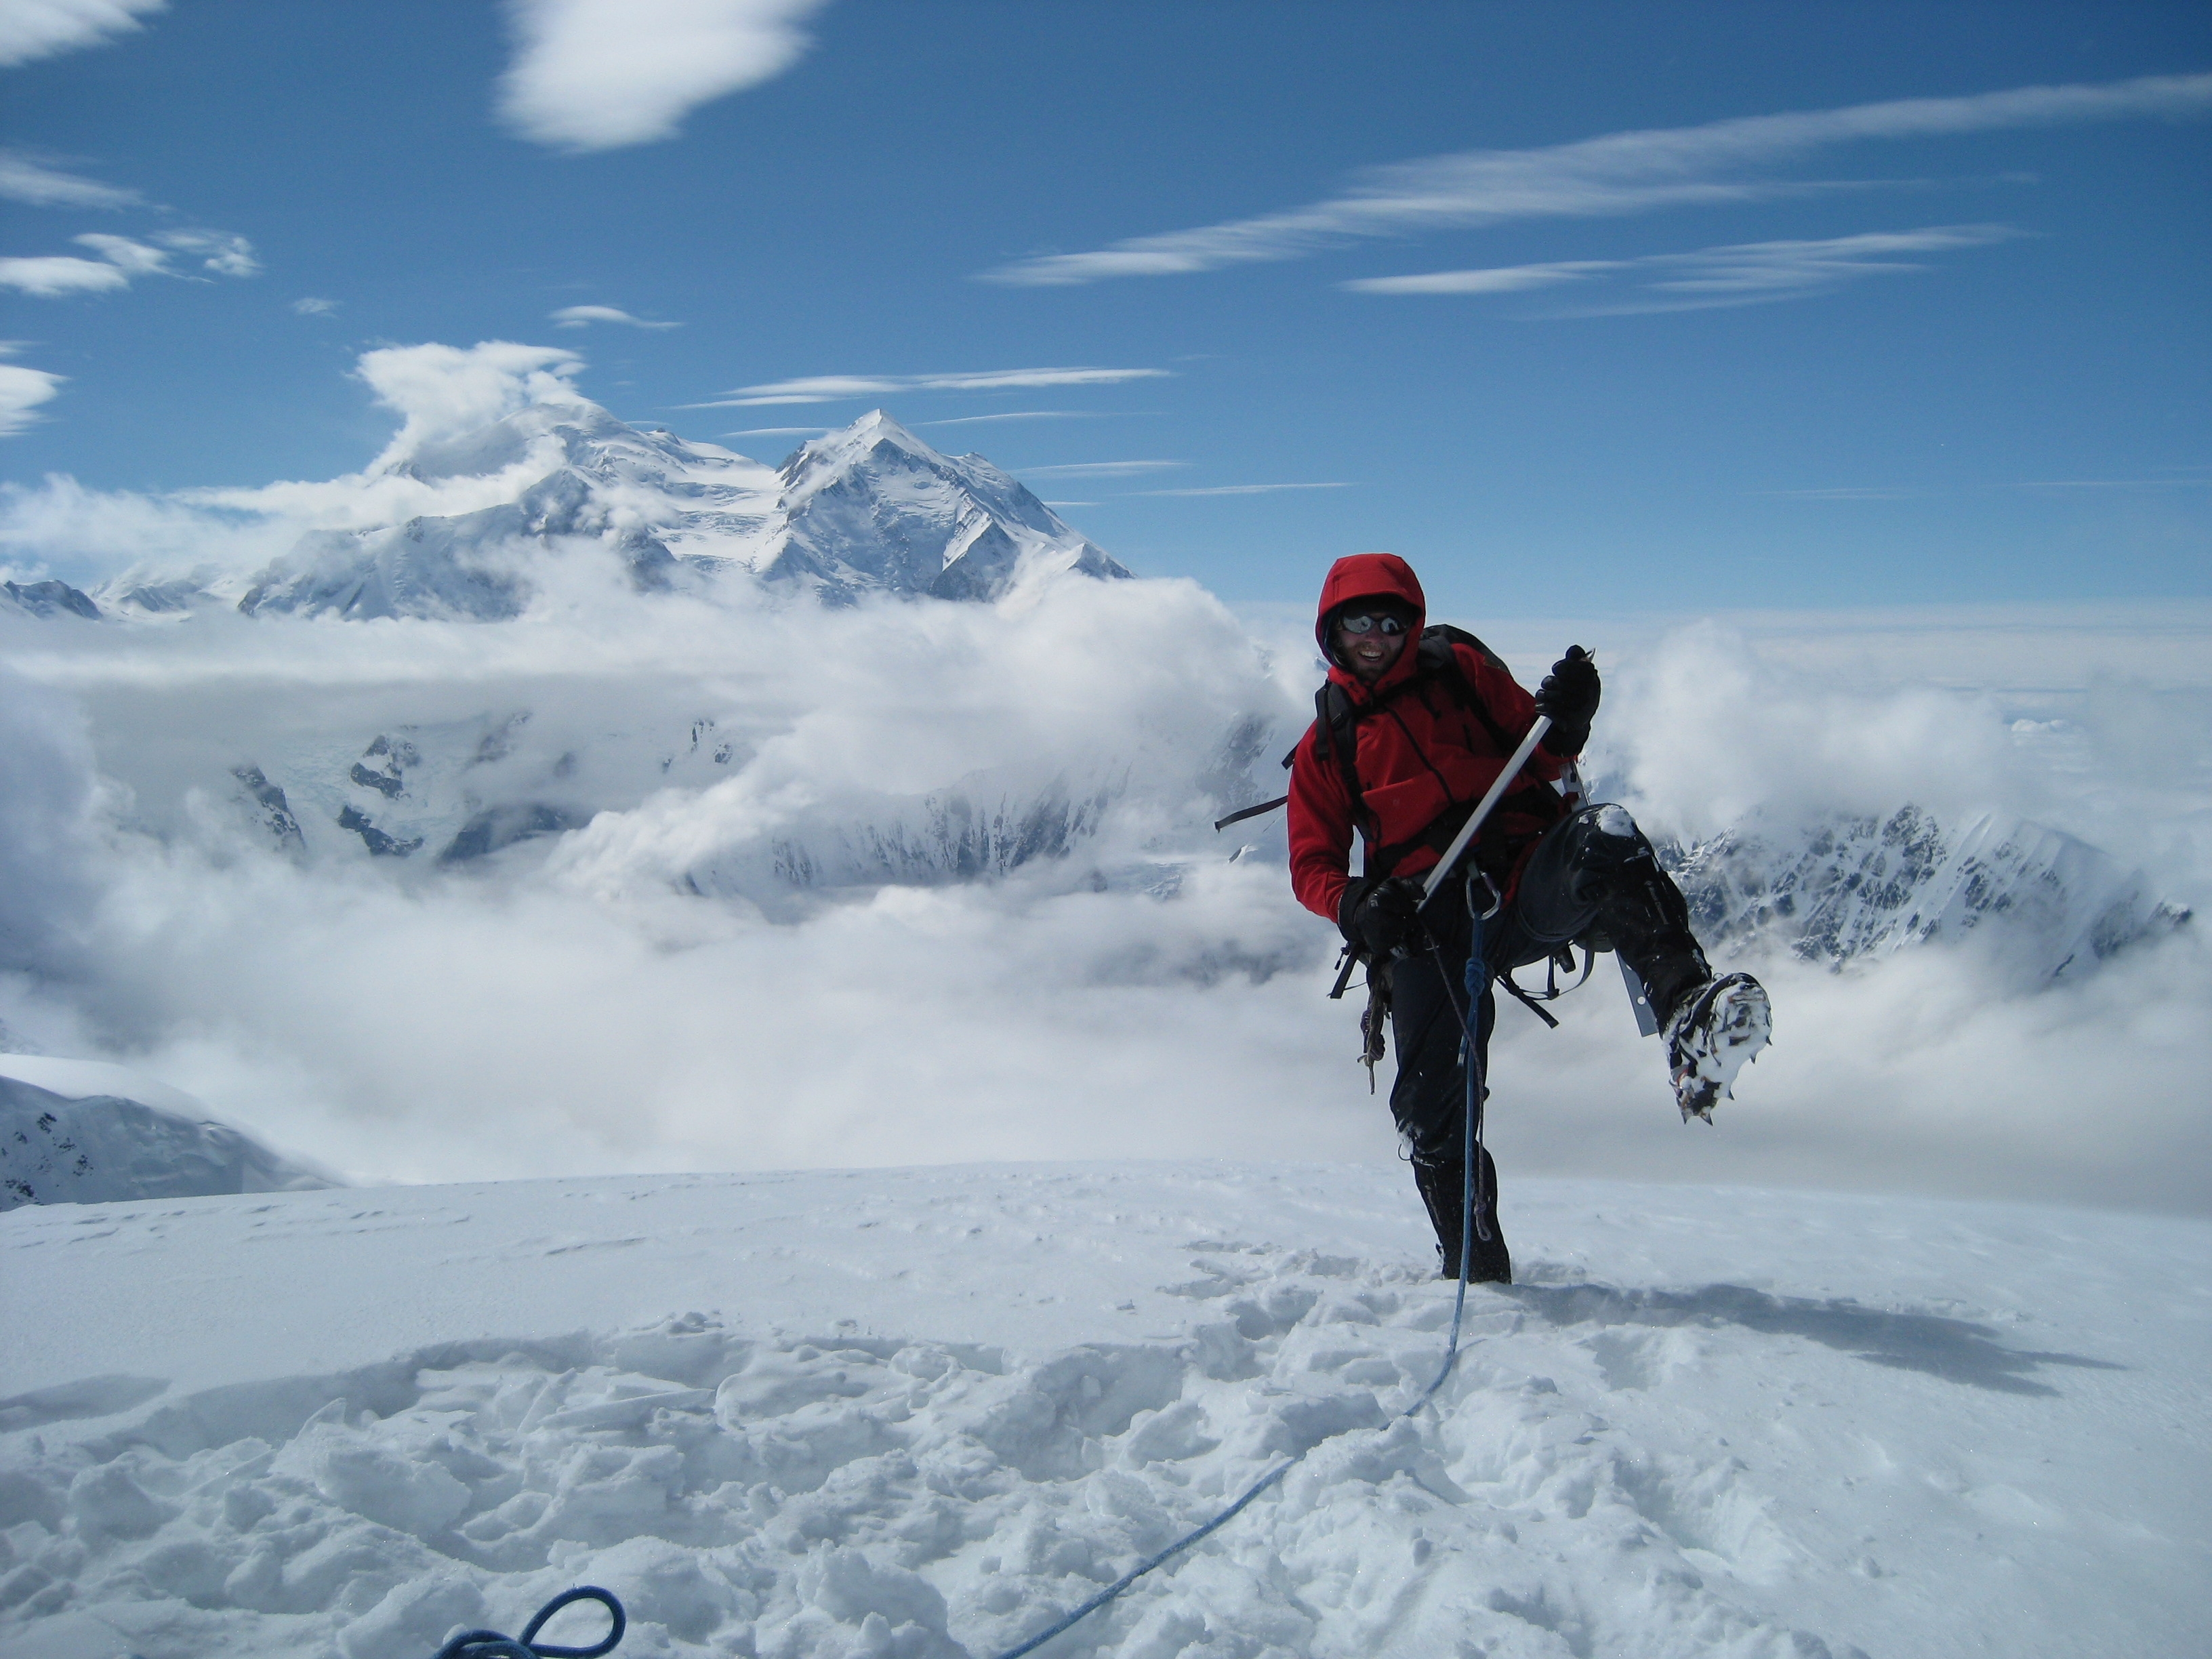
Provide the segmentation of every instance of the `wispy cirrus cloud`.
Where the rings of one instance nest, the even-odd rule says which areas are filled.
[[[1338,489],[1353,487],[1348,481],[1324,481],[1244,484],[1135,491],[1132,495],[1152,497],[1187,497],[1243,496],[1287,491]]]
[[[1825,188],[1824,185],[1758,176],[1763,170],[1845,143],[2135,118],[2198,118],[2212,112],[2212,74],[2147,77],[2114,83],[2026,88],[1964,97],[1904,100],[1826,110],[1735,118],[1692,127],[1629,131],[1534,149],[1473,151],[1407,161],[1364,173],[1347,191],[1299,208],[1177,232],[1128,239],[1094,251],[1028,258],[982,273],[984,279],[1021,286],[1076,285],[1118,277],[1202,272],[1236,264],[1298,258],[1351,241],[1539,218],[1613,216],[1682,205],[1749,201]]]
[[[304,296],[291,301],[289,308],[296,313],[305,316],[319,316],[332,314],[339,308],[342,302],[331,299],[312,296]]]
[[[192,276],[170,264],[173,253],[200,255],[200,268],[212,274],[236,277],[256,276],[262,269],[247,239],[228,233],[198,230],[161,233],[152,243],[106,233],[85,233],[71,240],[100,256],[96,260],[68,254],[0,258],[0,285],[36,297],[49,298],[125,289],[134,278],[145,276]]]
[[[498,86],[498,113],[511,128],[532,141],[574,152],[602,150],[673,137],[684,117],[696,106],[775,77],[796,63],[812,43],[800,26],[825,0],[509,0],[507,8],[517,52]]]
[[[53,398],[65,378],[53,373],[0,361],[0,437],[13,436],[44,418],[35,411]],[[0,341],[0,358],[14,357],[21,349],[19,343]]]
[[[1133,477],[1183,467],[1190,463],[1172,459],[1133,459],[1066,464],[1010,469],[1024,478],[1113,478]]]
[[[822,403],[923,391],[971,392],[1116,384],[1135,380],[1169,377],[1170,371],[1154,368],[1040,368],[929,375],[830,375],[798,378],[736,388],[720,398],[684,407],[705,408]]]
[[[927,428],[1040,419],[1096,418],[1106,412],[1091,410],[1034,410],[1011,411],[914,422],[915,426]]]
[[[117,209],[137,204],[141,198],[137,191],[114,186],[64,170],[19,149],[0,149],[0,198],[33,206]]]
[[[1782,240],[1615,260],[1582,260],[1357,279],[1340,284],[1348,291],[1389,295],[1454,295],[1515,294],[1560,286],[1605,282],[1632,291],[1586,307],[1538,314],[1569,317],[1740,306],[1810,296],[1868,276],[1923,272],[1929,266],[1911,257],[1988,246],[2023,234],[2003,225],[1935,226],[1906,232],[1864,233],[1832,238]]]
[[[1793,500],[1849,501],[1883,501],[1912,499],[1925,492],[1915,489],[1893,486],[1830,486],[1766,490],[1759,493],[1768,497]]]
[[[665,330],[683,326],[679,322],[642,319],[617,307],[596,305],[576,305],[558,309],[550,314],[550,319],[562,329],[582,328],[596,323],[617,324],[648,330]]]
[[[9,288],[34,297],[48,298],[127,288],[130,274],[111,263],[63,255],[0,258],[0,288]]]
[[[214,274],[238,277],[257,276],[263,270],[247,238],[228,233],[203,230],[185,230],[160,234],[155,240],[165,247],[188,255],[200,256],[201,268]]]
[[[8,67],[106,41],[109,37],[142,28],[138,17],[166,9],[167,0],[13,0],[0,7],[0,67]]]
[[[2154,489],[2212,487],[2212,473],[2199,470],[2173,469],[2164,476],[2124,478],[2081,478],[2033,480],[2020,482],[2014,488],[2034,490]]]

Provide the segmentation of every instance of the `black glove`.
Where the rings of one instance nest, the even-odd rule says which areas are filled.
[[[1534,697],[1537,708],[1553,722],[1541,745],[1554,755],[1567,757],[1580,753],[1589,738],[1592,720],[1599,707],[1601,695],[1600,678],[1593,658],[1579,646],[1571,646],[1542,682]]]
[[[1349,943],[1374,959],[1386,959],[1412,947],[1421,932],[1419,913],[1425,896],[1422,883],[1411,878],[1362,878],[1348,882],[1339,908],[1339,927]]]

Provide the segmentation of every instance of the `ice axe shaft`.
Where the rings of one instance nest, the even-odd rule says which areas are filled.
[[[1528,763],[1540,739],[1553,725],[1549,716],[1540,714],[1486,794],[1425,879],[1423,902],[1433,896],[1497,804]]]

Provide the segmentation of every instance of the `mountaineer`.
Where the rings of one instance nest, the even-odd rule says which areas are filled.
[[[1478,639],[1454,627],[1425,628],[1425,597],[1410,566],[1391,553],[1361,553],[1336,561],[1322,586],[1316,634],[1329,668],[1313,725],[1291,753],[1288,824],[1291,884],[1301,903],[1337,923],[1370,978],[1369,1063],[1378,1055],[1385,1007],[1399,1061],[1389,1103],[1437,1236],[1444,1277],[1462,1277],[1462,1192],[1471,1130],[1475,1149],[1473,1251],[1463,1267],[1471,1282],[1510,1281],[1510,1257],[1497,1221],[1495,1164],[1480,1142],[1480,1103],[1467,1103],[1467,1046],[1484,1076],[1494,1011],[1491,977],[1583,947],[1617,951],[1644,990],[1665,1038],[1670,1079],[1685,1120],[1709,1115],[1771,1033],[1769,999],[1756,980],[1739,972],[1716,978],[1690,928],[1686,902],[1628,811],[1617,805],[1585,804],[1565,790],[1601,702],[1595,660],[1572,647],[1532,697]],[[1425,900],[1424,881],[1541,713],[1553,724],[1459,861]],[[1362,873],[1349,872],[1354,831],[1363,842]],[[1472,942],[1480,937],[1482,963],[1468,975]]]

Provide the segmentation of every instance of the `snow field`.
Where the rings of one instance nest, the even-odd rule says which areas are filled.
[[[28,1659],[237,1654],[424,1659],[459,1625],[515,1629],[544,1599],[578,1581],[613,1588],[634,1616],[621,1656],[994,1656],[1205,1519],[1286,1455],[1304,1457],[1273,1492],[1045,1651],[1195,1659],[1316,1655],[1844,1655],[2186,1652],[2207,1565],[2204,1224],[1924,1201],[1508,1181],[1504,1217],[1526,1282],[1471,1292],[1466,1354],[1431,1411],[1394,1421],[1436,1371],[1452,1289],[1428,1278],[1410,1184],[1398,1169],[1111,1165],[532,1182],[22,1209],[0,1218],[10,1327],[31,1336],[1,1370],[0,1648]],[[589,1609],[550,1638],[588,1640]]]

